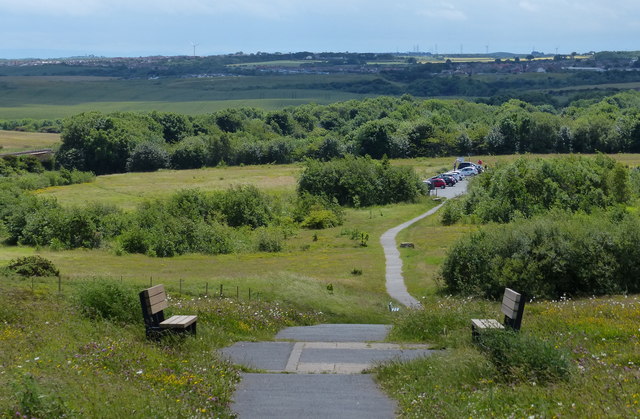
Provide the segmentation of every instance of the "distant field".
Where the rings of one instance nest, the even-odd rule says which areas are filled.
[[[371,75],[325,75],[320,79],[313,75],[275,75],[255,77],[226,77],[144,80],[127,80],[93,77],[0,77],[0,119],[34,118],[38,119],[59,118],[90,110],[97,110],[107,112],[120,110],[127,111],[171,111],[190,114],[207,113],[229,107],[252,106],[268,109],[275,109],[308,103],[324,104],[366,97],[365,95],[333,90],[307,89],[303,87],[321,83],[346,83],[371,79]]]
[[[31,133],[11,131],[4,131],[0,130],[0,154],[3,153],[23,151],[44,148],[50,148],[60,142],[60,137],[58,134],[38,133]]]
[[[271,61],[257,62],[237,64],[231,64],[227,66],[232,67],[249,67],[247,68],[271,66],[276,67],[299,67],[304,64],[316,64],[326,62],[321,60],[277,60],[275,61]]]
[[[0,107],[0,116],[4,119],[21,119],[25,118],[42,119],[54,119],[66,117],[89,111],[114,112],[118,111],[149,112],[154,110],[164,112],[173,112],[192,115],[210,113],[227,108],[248,107],[254,107],[266,110],[276,110],[291,106],[297,106],[310,103],[325,104],[362,98],[362,95],[337,92],[320,92],[315,96],[305,96],[309,91],[290,92],[296,98],[245,99],[201,101],[183,101],[169,102],[159,101],[137,102],[133,101],[113,102],[90,102],[71,105],[53,105],[37,104],[14,107]]]
[[[232,185],[252,184],[261,189],[277,193],[295,191],[298,173],[302,170],[302,165],[262,165],[260,166],[237,166],[176,171],[166,170],[150,173],[131,173],[100,176],[96,178],[95,182],[68,186],[48,188],[35,192],[41,195],[55,197],[62,205],[84,205],[87,200],[114,205],[127,210],[133,209],[144,200],[165,197],[181,189],[190,188],[197,188],[204,191],[223,190]],[[443,171],[452,169],[455,157],[445,157],[441,158],[428,158],[393,160],[394,165],[412,167],[421,178],[425,179]],[[484,164],[493,167],[499,163],[513,160],[520,156],[514,155],[505,156],[472,156],[468,159],[472,161],[482,160]],[[613,158],[629,166],[640,166],[640,154],[614,154]],[[555,155],[526,155],[530,157],[552,157]]]
[[[133,173],[98,176],[94,182],[90,183],[48,188],[36,192],[44,196],[54,196],[62,205],[82,205],[89,201],[115,205],[124,209],[133,209],[140,203],[148,199],[166,197],[181,189],[192,189],[197,188],[204,191],[223,190],[233,185],[252,184],[263,190],[274,191],[295,191],[296,177],[301,169],[298,165],[282,165],[268,166],[238,166],[223,168],[210,168],[178,171],[166,170],[150,173]]]
[[[640,90],[640,82],[631,82],[629,83],[611,83],[595,85],[588,85],[572,86],[563,88],[551,89],[546,89],[547,91],[558,92],[564,92],[584,90],[607,89],[612,89],[629,90],[631,89],[636,90]]]

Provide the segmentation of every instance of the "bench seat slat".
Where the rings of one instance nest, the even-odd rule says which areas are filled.
[[[501,323],[494,319],[472,319],[472,327],[476,328],[477,329],[504,329],[504,327]]]
[[[164,321],[160,323],[160,327],[165,328],[185,328],[197,321],[197,316],[193,315],[175,315]]]

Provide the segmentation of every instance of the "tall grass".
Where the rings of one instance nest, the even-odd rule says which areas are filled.
[[[0,416],[9,417],[230,417],[230,397],[239,378],[237,369],[217,354],[215,349],[239,339],[268,339],[283,326],[312,324],[320,319],[318,313],[299,311],[287,305],[257,301],[246,302],[214,298],[178,298],[170,293],[172,309],[199,315],[197,337],[168,337],[158,342],[150,342],[145,337],[140,311],[136,318],[125,316],[96,316],[94,311],[84,309],[104,307],[104,302],[99,299],[73,299],[73,293],[32,292],[26,283],[4,278],[0,280],[0,364],[3,370],[0,385]],[[123,303],[136,295],[122,295],[120,291],[134,289],[125,286],[89,282],[79,289],[80,295],[103,290],[104,300]]]
[[[396,327],[402,337],[443,343],[447,348],[437,355],[405,363],[391,363],[377,367],[378,379],[387,392],[399,400],[401,417],[630,417],[640,416],[640,393],[638,383],[640,372],[640,334],[637,320],[640,313],[640,296],[623,296],[619,297],[551,301],[527,304],[520,334],[502,333],[485,338],[482,345],[473,344],[471,339],[470,320],[475,315],[500,319],[498,305],[475,300],[450,298],[429,300],[423,310],[412,312],[398,319]]]

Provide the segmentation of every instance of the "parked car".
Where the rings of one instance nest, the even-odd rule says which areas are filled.
[[[427,186],[429,191],[433,190],[434,188],[434,186],[431,180],[424,180],[423,183]]]
[[[477,169],[473,166],[467,166],[460,170],[461,174],[465,176],[474,176],[478,174],[478,173]]]
[[[442,178],[434,177],[429,179],[434,188],[439,188],[444,189],[446,186],[446,182]]]
[[[484,169],[483,169],[482,165],[477,164],[472,162],[464,161],[466,162],[459,162],[457,165],[457,170],[460,170],[467,167],[473,167],[475,168],[477,172],[476,174],[482,173]]]
[[[450,171],[445,174],[449,174],[455,177],[458,181],[462,181],[464,178],[464,177],[459,171],[455,170],[454,171]]]
[[[446,174],[439,174],[441,175],[437,175],[437,177],[442,179],[446,182],[447,186],[454,186],[457,182],[457,180],[454,176]]]

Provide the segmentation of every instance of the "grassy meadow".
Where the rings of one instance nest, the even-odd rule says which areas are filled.
[[[239,340],[269,340],[282,327],[323,322],[394,323],[391,341],[426,342],[444,350],[435,356],[406,363],[393,362],[374,368],[378,380],[387,393],[398,400],[400,417],[605,417],[640,417],[640,332],[640,301],[637,296],[614,296],[590,299],[531,302],[526,305],[520,340],[536,344],[512,365],[496,365],[483,349],[471,342],[470,318],[501,318],[497,302],[440,295],[437,275],[450,244],[479,228],[474,225],[441,226],[438,215],[421,220],[400,233],[397,240],[414,242],[415,248],[401,249],[403,272],[410,293],[422,301],[426,309],[389,313],[384,283],[384,255],[378,239],[383,232],[434,207],[437,203],[427,196],[419,203],[346,210],[344,225],[322,230],[297,230],[281,252],[216,255],[189,254],[170,258],[158,258],[135,254],[120,254],[111,249],[53,251],[49,249],[0,245],[0,267],[21,256],[38,254],[52,261],[60,269],[61,278],[25,279],[0,275],[0,415],[36,417],[227,417],[234,387],[239,379],[239,370],[218,356],[215,349]],[[300,165],[266,165],[99,176],[95,182],[36,191],[41,196],[53,197],[66,206],[81,206],[92,200],[130,210],[148,199],[163,198],[180,189],[220,190],[236,184],[253,184],[282,198],[294,193]],[[163,282],[171,298],[172,314],[199,314],[198,337],[147,342],[135,300],[137,290]],[[129,297],[134,320],[102,319],[84,311],[81,296],[105,284],[126,289],[127,296],[104,294],[118,306]],[[453,157],[432,159],[394,160],[392,164],[413,166],[423,178],[452,167]],[[518,156],[472,156],[471,161],[482,160],[491,167]],[[562,376],[544,375],[554,358],[568,364]],[[640,155],[620,154],[613,157],[629,166],[640,165]],[[365,248],[351,236],[358,232],[370,234]]]
[[[12,131],[8,131],[0,130],[0,154],[4,153],[15,152],[44,148],[50,148],[60,143],[60,138],[59,134],[39,133],[35,133]]]
[[[269,110],[309,103],[325,104],[366,97],[364,95],[333,90],[322,90],[300,87],[318,83],[317,78],[312,75],[292,75],[282,76],[184,78],[147,80],[143,79],[130,80],[94,77],[7,76],[0,79],[0,114],[3,119],[19,119],[23,118],[44,119],[62,118],[86,111],[94,110],[106,112],[123,111],[168,111],[187,114],[204,114],[231,107],[252,106]],[[345,83],[373,79],[372,75],[323,75],[322,83]]]

